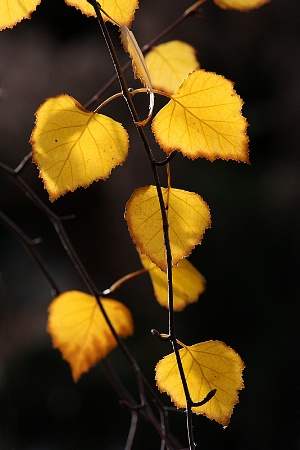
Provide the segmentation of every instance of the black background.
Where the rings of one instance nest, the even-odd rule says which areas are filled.
[[[243,111],[249,123],[251,165],[220,161],[192,161],[177,155],[172,165],[172,186],[198,192],[211,207],[213,226],[206,234],[202,245],[194,250],[190,260],[207,278],[207,290],[197,303],[176,316],[177,335],[186,345],[210,339],[222,340],[235,349],[245,361],[245,385],[227,430],[203,417],[195,417],[194,428],[198,449],[262,450],[299,449],[299,365],[298,340],[300,187],[299,168],[300,33],[299,28],[300,7],[296,0],[274,0],[262,8],[248,13],[222,11],[211,2],[202,6],[202,17],[189,19],[165,39],[182,39],[195,46],[202,68],[218,73],[235,82],[235,89],[245,102]],[[52,346],[46,331],[47,307],[51,300],[49,288],[25,251],[6,229],[1,227],[0,232],[0,328],[0,449],[35,450],[123,449],[130,422],[130,413],[118,406],[118,399],[99,366],[95,367],[76,384],[72,382],[69,368]],[[58,0],[43,0],[32,18],[0,34],[0,156],[3,163],[15,168],[30,150],[28,142],[34,122],[34,112],[47,97],[66,92],[84,105],[114,73],[96,22]],[[95,183],[88,189],[79,189],[51,205],[34,164],[25,169],[24,178],[45,202],[59,215],[76,214],[76,219],[64,224],[83,262],[100,289],[104,289],[121,276],[140,267],[138,257],[130,240],[123,216],[125,204],[134,189],[153,182],[146,158],[127,111],[120,99],[104,111],[123,123],[131,134],[130,155],[124,165],[115,169],[108,181]],[[39,249],[51,272],[62,290],[85,289],[65,255],[51,225],[7,177],[0,173],[0,208],[32,238],[43,237]],[[150,336],[151,327],[167,332],[167,311],[160,308],[154,300],[149,279],[145,275],[123,286],[114,296],[128,305],[135,317],[135,337],[128,340],[128,346],[153,385],[155,363],[171,349]],[[175,19],[190,3],[149,1],[143,0],[132,28],[142,46]],[[135,444],[135,449],[159,449],[159,440],[150,426],[141,423]],[[133,387],[133,375],[116,349],[109,358],[126,384]],[[172,430],[186,446],[185,417],[179,414],[170,414]],[[116,29],[109,25],[122,61],[127,60],[120,50]]]

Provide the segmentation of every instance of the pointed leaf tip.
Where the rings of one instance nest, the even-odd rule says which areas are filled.
[[[54,347],[59,349],[63,357],[70,365],[74,381],[78,380],[82,374],[88,371],[100,360],[106,357],[117,345],[117,343],[94,297],[85,293],[77,291],[69,291],[60,295],[53,300],[49,307],[49,313],[47,329],[51,336]],[[133,322],[131,314],[127,307],[116,300],[106,298],[101,300],[104,308],[116,332],[120,337],[125,338],[133,334]]]
[[[106,116],[87,111],[73,98],[65,94],[47,99],[36,112],[36,124],[30,140],[33,151],[33,159],[38,167],[51,201],[55,200],[60,196],[81,186],[86,188],[94,181],[107,178],[114,167],[123,163],[127,157],[129,144],[128,139],[128,134],[121,124]]]

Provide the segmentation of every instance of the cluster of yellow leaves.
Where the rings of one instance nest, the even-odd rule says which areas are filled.
[[[88,371],[92,367],[100,360],[106,357],[110,351],[116,347],[117,343],[94,297],[85,293],[77,291],[69,291],[60,295],[53,300],[49,307],[48,330],[52,338],[53,346],[59,349],[64,359],[70,364],[74,381],[77,381],[83,373]],[[120,337],[125,338],[133,334],[133,321],[130,312],[126,306],[115,300],[106,298],[100,300],[116,332]]]
[[[192,407],[192,411],[197,414],[202,414],[217,421],[225,427],[228,425],[233,408],[238,401],[238,391],[243,388],[242,372],[245,366],[238,354],[232,349],[222,342],[218,341],[208,341],[190,346],[186,346],[180,343],[183,347],[179,352],[189,391],[193,402],[196,403],[201,402],[211,390],[216,389],[216,393],[210,401],[201,406]],[[186,400],[177,364],[174,353],[168,355],[158,362],[156,369],[156,382],[161,392],[166,392],[170,397],[177,408],[186,408]]]

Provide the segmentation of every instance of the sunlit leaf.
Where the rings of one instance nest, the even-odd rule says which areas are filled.
[[[192,411],[197,414],[202,414],[216,421],[226,427],[228,424],[235,405],[238,401],[238,391],[243,388],[242,372],[245,366],[239,355],[232,349],[222,342],[218,341],[209,341],[189,346],[184,346],[179,352],[187,382],[188,388],[193,402],[197,403],[203,400],[211,390],[217,389],[216,393],[210,401],[202,406],[193,407]],[[156,367],[156,380],[159,390],[168,394],[177,408],[186,408],[186,401],[174,353],[172,353],[159,361]]]
[[[174,40],[166,43],[161,44],[152,48],[152,50],[146,55],[145,60],[150,74],[152,85],[155,88],[171,94],[176,90],[189,73],[200,67],[195,55],[196,51],[193,47],[186,43],[178,40]]]
[[[214,0],[215,4],[224,9],[235,9],[241,11],[247,11],[253,9],[258,8],[265,4],[269,2],[271,0]]]
[[[100,4],[102,8],[113,20],[108,17],[103,15],[104,19],[116,23],[130,27],[132,20],[133,20],[135,11],[138,7],[138,0],[101,0]],[[95,16],[95,11],[92,5],[86,0],[64,0],[68,5],[73,6],[80,10],[83,13],[88,16]]]
[[[210,227],[211,222],[209,209],[206,203],[198,194],[172,188],[168,191],[166,188],[162,188],[163,197],[166,206],[169,225],[169,235],[172,254],[172,262],[174,266],[184,257],[188,256],[194,247],[201,242],[203,236],[206,229]],[[132,240],[137,246],[141,253],[147,255],[161,270],[166,271],[166,259],[164,243],[161,212],[155,186],[146,186],[135,191],[127,203],[125,216]]]
[[[116,347],[117,343],[100,310],[94,297],[85,293],[77,291],[69,291],[60,295],[53,300],[49,307],[49,313],[47,329],[51,336],[54,347],[59,349],[64,359],[70,364],[74,381],[78,380],[82,374],[88,371],[100,360],[106,357],[110,351]],[[120,337],[125,338],[133,334],[133,323],[131,314],[125,305],[115,300],[106,298],[101,300],[104,308],[115,330]]]
[[[0,30],[7,28],[11,28],[19,22],[24,19],[30,18],[31,14],[35,11],[37,7],[41,2],[41,0],[0,0]]]
[[[198,70],[189,74],[187,78],[171,97],[169,103],[159,111],[153,121],[152,126],[156,139],[163,150],[167,153],[177,150],[181,151],[184,155],[193,159],[203,157],[211,161],[220,158],[226,160],[231,159],[248,162],[248,151],[247,147],[248,139],[246,134],[247,122],[241,113],[242,101],[233,89],[233,83],[222,76],[202,70]]]
[[[204,293],[205,287],[205,279],[191,263],[185,258],[180,260],[177,266],[174,266],[172,271],[173,277],[173,305],[175,311],[180,311],[189,304],[197,301],[200,294]],[[168,286],[166,273],[162,271],[146,256],[140,254],[141,261],[145,269],[148,270],[153,286],[155,296],[158,302],[164,307],[168,307]]]
[[[114,167],[124,162],[128,153],[128,134],[121,124],[106,116],[87,111],[74,99],[67,95],[60,95],[46,100],[36,112],[36,124],[31,137],[31,142],[33,149],[33,159],[38,166],[46,188],[52,201],[69,191],[73,191],[80,186],[87,187],[94,181],[107,178]]]

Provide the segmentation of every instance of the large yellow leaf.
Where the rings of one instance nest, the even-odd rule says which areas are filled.
[[[258,8],[265,4],[269,2],[271,0],[214,0],[215,4],[224,9],[235,9],[241,11],[247,11],[253,9]]]
[[[116,347],[117,343],[105,320],[103,315],[98,306],[94,297],[85,293],[77,291],[69,291],[60,295],[53,300],[49,307],[49,313],[47,329],[51,336],[54,347],[59,349],[64,359],[70,364],[74,381],[78,380],[82,374],[86,372],[100,360],[106,357],[110,351]],[[101,300],[105,310],[109,318],[117,333],[120,337],[125,338],[133,334],[133,323],[131,314],[127,307],[118,301],[106,298]]]
[[[175,311],[180,311],[189,304],[197,301],[200,294],[204,293],[205,287],[205,279],[191,263],[185,258],[180,260],[177,266],[173,267],[172,273],[173,275],[173,305]],[[140,254],[141,261],[144,267],[149,273],[153,286],[155,296],[160,305],[168,308],[168,290],[167,275],[153,263],[151,261],[147,256]]]
[[[128,134],[121,124],[106,116],[86,111],[74,98],[64,94],[45,101],[36,112],[36,124],[31,137],[31,142],[33,149],[33,159],[38,166],[46,188],[52,201],[69,191],[73,191],[80,186],[86,187],[94,181],[107,178],[114,167],[124,162],[128,153]]]
[[[193,159],[203,157],[211,161],[217,158],[248,162],[248,151],[247,147],[248,139],[246,134],[247,122],[241,113],[242,101],[233,89],[233,84],[222,76],[202,70],[192,72],[171,97],[169,103],[159,111],[153,121],[152,126],[156,139],[163,150],[167,153],[177,150],[181,151],[184,155]]]
[[[195,55],[196,51],[193,47],[186,43],[178,40],[174,40],[166,43],[161,44],[155,47],[146,55],[145,60],[150,74],[152,85],[155,88],[171,94],[176,90],[189,73],[200,67]]]
[[[123,25],[130,27],[132,20],[133,20],[135,11],[138,7],[138,0],[101,0],[100,4],[101,4],[102,9],[114,20],[110,20],[110,18],[103,15],[104,19],[112,22],[113,23],[117,23],[122,26]],[[88,16],[95,16],[95,11],[92,5],[85,0],[64,0],[68,5],[73,6],[80,10],[83,13]]]
[[[192,411],[197,414],[202,414],[216,421],[226,427],[228,424],[235,405],[238,401],[238,391],[244,387],[242,377],[242,372],[245,366],[239,355],[232,349],[222,342],[218,341],[209,341],[189,346],[185,346],[179,351],[190,394],[193,402],[196,403],[202,401],[212,389],[217,389],[216,393],[210,401],[201,406],[193,407]],[[186,401],[174,353],[172,353],[159,361],[156,367],[156,379],[157,385],[161,392],[166,392],[177,407],[178,408],[186,408]]]
[[[198,194],[172,188],[169,190],[163,187],[162,191],[167,211],[169,226],[169,233],[172,255],[172,262],[174,266],[184,257],[188,256],[194,247],[201,242],[205,229],[210,227],[211,222],[209,209],[206,203]],[[141,253],[147,255],[161,270],[166,271],[166,259],[164,243],[161,212],[155,186],[146,186],[135,191],[127,203],[125,215],[132,240],[137,246]]]
[[[40,4],[41,0],[0,0],[0,30],[7,28],[11,28],[15,25],[22,20],[26,18],[30,18],[32,12],[34,12],[39,4]]]

